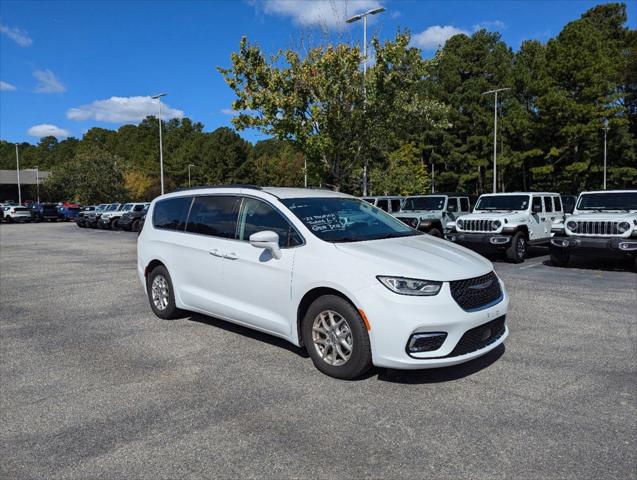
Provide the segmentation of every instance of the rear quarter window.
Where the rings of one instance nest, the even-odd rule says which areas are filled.
[[[192,199],[191,197],[177,197],[159,201],[155,205],[153,212],[153,226],[158,229],[177,230],[183,231],[185,229],[188,213]]]

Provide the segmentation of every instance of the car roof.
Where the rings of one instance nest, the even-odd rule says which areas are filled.
[[[625,190],[609,190],[593,191],[589,191],[581,192],[580,195],[583,194],[591,194],[612,193],[637,193],[637,189],[627,189]]]
[[[483,196],[496,196],[517,195],[559,195],[558,193],[552,192],[501,192],[499,193],[487,193],[480,195]]]
[[[327,189],[309,188],[281,187],[259,187],[251,185],[216,185],[212,186],[204,186],[180,189],[158,198],[177,196],[183,196],[196,193],[199,194],[234,193],[247,194],[251,192],[262,192],[273,196],[279,199],[300,198],[321,198],[332,197],[337,198],[339,197],[356,198],[351,195]]]
[[[407,198],[412,198],[433,197],[439,196],[458,197],[469,197],[469,194],[460,193],[448,192],[438,192],[434,193],[408,196]]]

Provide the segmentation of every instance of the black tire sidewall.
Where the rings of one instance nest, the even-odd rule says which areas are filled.
[[[442,232],[437,228],[431,228],[427,233],[432,236],[439,238],[442,238]]]
[[[152,270],[148,276],[147,281],[147,295],[151,308],[156,316],[163,319],[173,319],[178,317],[181,311],[176,307],[174,295],[174,291],[172,281],[167,269],[163,265],[159,265]],[[163,276],[168,284],[169,292],[169,302],[165,310],[161,310],[157,309],[154,304],[152,298],[151,286],[155,277],[160,274]]]
[[[355,379],[371,368],[372,364],[372,359],[370,341],[365,324],[354,306],[349,302],[341,297],[334,295],[325,295],[314,301],[307,311],[302,321],[302,337],[306,348],[316,368],[327,375],[341,379]],[[317,315],[326,310],[335,311],[345,319],[352,333],[354,349],[347,363],[341,366],[333,366],[326,363],[320,356],[316,349],[312,340],[312,324]]]
[[[526,244],[525,252],[524,256],[520,258],[518,254],[517,249],[518,242],[522,239],[526,242],[526,238],[523,232],[516,232],[512,238],[510,246],[506,250],[506,255],[508,260],[513,263],[520,263],[524,262],[524,261],[528,247],[528,241]]]

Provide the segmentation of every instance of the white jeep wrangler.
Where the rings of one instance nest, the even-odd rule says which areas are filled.
[[[439,193],[419,196],[414,196],[408,197],[404,200],[402,208],[400,212],[392,214],[397,218],[413,228],[423,231],[437,237],[442,237],[448,223],[455,221],[457,217],[470,212],[470,204],[468,195],[456,194]]]
[[[560,195],[556,193],[518,192],[514,193],[487,194],[480,196],[471,214],[459,217],[447,235],[447,239],[480,252],[497,251],[504,251],[508,260],[513,263],[520,263],[524,261],[528,246],[549,245],[553,223],[564,216]]]
[[[558,266],[567,266],[571,255],[606,257],[610,256],[627,258],[637,269],[637,190],[616,190],[614,191],[600,191],[582,192],[579,197],[573,214],[567,218],[560,230],[554,226],[555,236],[551,239],[550,252],[552,264]]]

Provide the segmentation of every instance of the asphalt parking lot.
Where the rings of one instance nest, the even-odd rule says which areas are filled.
[[[346,383],[318,373],[304,351],[277,339],[200,315],[164,322],[153,316],[136,275],[136,234],[80,229],[73,224],[1,225],[0,230],[0,287],[1,381],[0,478],[12,478],[456,478],[633,478],[637,470],[637,274],[621,270],[622,263],[578,262],[572,269],[550,267],[546,250],[538,250],[522,265],[494,262],[512,297],[508,320],[511,334],[504,347],[462,367],[408,372],[375,369],[363,379]]]

